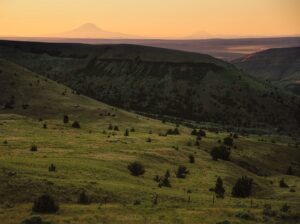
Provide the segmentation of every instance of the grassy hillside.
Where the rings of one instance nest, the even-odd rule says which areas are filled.
[[[202,121],[222,123],[236,127],[275,128],[286,131],[295,132],[299,127],[300,117],[299,119],[300,102],[298,97],[294,97],[272,86],[271,84],[259,81],[243,73],[230,64],[207,55],[155,48],[131,45],[96,45],[68,44],[56,44],[21,42],[11,42],[1,41],[0,46],[0,55],[6,58],[68,86],[86,95],[111,105],[145,113],[149,115],[164,115],[197,121]]]
[[[209,153],[213,147],[222,145],[217,140],[223,141],[230,133],[206,131],[206,137],[202,137],[198,146],[195,145],[196,136],[191,135],[191,129],[179,126],[180,135],[164,135],[168,129],[177,127],[171,123],[164,123],[111,107],[75,93],[70,89],[10,62],[1,59],[0,64],[1,105],[7,108],[0,111],[0,215],[1,223],[18,223],[32,215],[37,215],[52,223],[177,223],[215,223],[227,220],[231,223],[299,223],[300,195],[300,166],[299,139],[283,136],[266,136],[246,135],[235,138],[229,161],[213,161]],[[43,193],[51,194],[60,205],[60,210],[53,215],[31,213],[31,208],[34,200]],[[239,198],[231,197],[231,189],[238,178],[245,175],[254,179],[253,191],[250,198]],[[208,190],[214,187],[217,177],[222,177],[226,191],[224,199],[214,198],[214,193]],[[135,161],[142,163],[146,172],[141,176],[136,177],[131,175],[127,168],[128,164]],[[155,175],[164,175],[166,170],[170,170],[170,179],[171,187],[158,187],[158,183],[154,181]],[[179,165],[185,165],[189,171],[186,178],[178,179],[175,174]],[[91,200],[91,204],[83,205],[77,203],[78,197],[83,190]],[[277,215],[271,216],[263,212],[265,204],[270,204]],[[278,184],[283,177],[289,188],[280,188]],[[291,207],[289,212],[279,212],[284,203]],[[79,121],[81,128],[71,128],[74,120]],[[55,164],[56,172],[48,172],[49,164]],[[119,131],[108,130],[109,124],[118,126]],[[285,175],[289,166],[293,167],[293,175]],[[66,113],[69,117],[69,123],[63,123],[63,117]],[[195,163],[189,163],[189,155],[194,155]],[[29,150],[33,144],[37,146],[37,151]],[[152,204],[156,194],[158,198],[157,204]],[[123,136],[126,129],[130,130],[128,136]],[[14,104],[9,100],[14,95]]]
[[[263,80],[268,80],[293,92],[300,95],[300,47],[293,47],[291,48],[282,48],[270,49],[252,54],[236,60],[232,62],[237,66],[253,76]]]

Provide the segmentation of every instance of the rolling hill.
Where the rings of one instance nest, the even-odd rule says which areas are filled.
[[[226,223],[247,223],[251,224],[266,222],[273,224],[278,223],[297,223],[300,219],[299,208],[300,176],[299,151],[299,138],[286,136],[270,135],[247,135],[239,134],[234,138],[229,160],[213,160],[209,154],[213,147],[221,146],[224,138],[230,136],[229,132],[204,130],[207,136],[201,138],[199,145],[195,144],[196,136],[191,135],[192,129],[148,118],[110,106],[84,96],[65,86],[12,62],[1,59],[0,64],[0,196],[0,219],[2,224],[19,223],[33,215],[54,224],[70,223],[74,224],[91,223],[184,223],[189,224],[196,223],[213,224],[221,222]],[[53,214],[37,213],[31,211],[32,206],[37,197],[46,193],[51,195],[59,205],[59,211]],[[253,187],[250,198],[231,197],[231,189],[242,175],[253,179]],[[145,167],[145,173],[140,176],[132,176],[126,166],[136,160]],[[212,190],[218,177],[222,178],[225,191],[225,198],[216,198]],[[170,186],[159,187],[156,176],[164,176],[168,169]],[[188,172],[185,178],[178,178],[176,174],[179,165],[187,167]],[[82,204],[78,202],[79,195],[83,192],[88,196],[89,203]],[[168,130],[177,127],[180,135],[164,135]],[[280,188],[279,183],[282,177],[289,187]],[[71,127],[74,120],[80,122],[80,128]],[[69,123],[63,122],[63,115],[68,115]],[[280,211],[286,205],[290,207],[288,212]],[[286,175],[289,166],[293,169],[291,175]],[[271,206],[270,214],[266,212],[266,206]],[[55,167],[55,171],[49,169],[52,163]],[[36,151],[31,151],[32,145],[36,146]],[[129,129],[128,136],[123,134]],[[193,155],[194,161],[189,160]]]
[[[232,61],[236,66],[242,69],[249,74],[263,80],[268,80],[285,88],[299,95],[300,93],[300,47],[294,47],[290,48],[279,48],[271,49],[263,51],[248,55],[239,59]]]
[[[0,41],[0,56],[28,68],[49,78],[64,84],[83,94],[111,105],[144,113],[150,116],[166,116],[203,122],[215,122],[240,127],[276,127],[285,130],[296,130],[299,126],[299,98],[290,95],[274,87],[268,83],[260,81],[240,71],[230,64],[207,55],[133,45],[96,45],[35,43],[29,42],[14,42]]]

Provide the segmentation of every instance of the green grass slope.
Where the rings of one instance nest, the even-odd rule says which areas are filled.
[[[236,147],[231,149],[230,161],[213,161],[209,154],[211,148],[221,144],[217,142],[230,134],[223,132],[216,133],[207,131],[207,136],[202,138],[199,146],[195,146],[195,136],[190,135],[191,129],[179,126],[180,135],[160,135],[170,128],[175,128],[175,124],[157,121],[114,108],[90,99],[81,95],[73,94],[71,89],[50,80],[10,62],[0,60],[1,102],[3,106],[12,95],[16,98],[10,108],[0,110],[0,218],[2,224],[19,223],[32,215],[39,215],[45,220],[55,224],[70,223],[74,224],[91,223],[196,223],[213,224],[226,220],[232,223],[299,223],[300,195],[300,167],[299,139],[282,136],[241,136],[233,141]],[[58,213],[50,215],[44,214],[32,214],[31,209],[33,201],[42,193],[50,193],[61,205]],[[254,188],[251,198],[240,199],[231,197],[231,189],[237,178],[244,175],[254,179]],[[213,187],[218,176],[223,179],[226,192],[224,199],[213,199],[213,193],[208,190]],[[137,177],[131,176],[126,166],[133,161],[140,161],[145,167],[146,171],[144,175]],[[159,187],[153,179],[155,175],[164,175],[166,169],[170,171],[171,188]],[[180,164],[188,167],[189,173],[185,179],[176,178],[175,171]],[[88,205],[77,204],[79,193],[84,190],[91,199],[92,203]],[[275,217],[263,215],[264,204],[270,204],[277,213]],[[283,177],[290,188],[279,188],[278,181]],[[288,213],[278,211],[285,203],[291,207]],[[80,121],[81,129],[72,128],[71,123],[75,120]],[[48,172],[48,166],[53,163],[57,167],[56,172]],[[70,117],[70,123],[64,124],[62,118],[65,113]],[[109,124],[118,125],[119,131],[108,130]],[[288,166],[293,168],[294,175],[285,175]],[[196,163],[189,163],[188,155],[194,155]],[[125,128],[136,130],[124,137]],[[158,205],[152,205],[154,195],[158,195]],[[30,151],[31,144],[37,145],[38,151],[34,152]],[[22,104],[29,104],[24,110]],[[43,128],[43,124],[47,124],[47,128]],[[141,204],[133,203],[138,200]]]
[[[58,44],[0,41],[0,55],[34,71],[66,85],[90,97],[115,106],[145,113],[149,115],[164,115],[197,121],[203,121],[223,123],[237,127],[260,127],[267,128],[272,127],[295,132],[299,127],[300,101],[298,97],[294,97],[272,86],[271,84],[259,81],[243,73],[230,64],[207,55],[133,45],[92,45],[70,44]]]

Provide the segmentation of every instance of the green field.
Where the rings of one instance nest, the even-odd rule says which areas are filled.
[[[234,146],[231,150],[230,161],[214,161],[209,154],[212,148],[219,145],[218,140],[222,140],[231,133],[223,131],[217,133],[206,131],[206,136],[201,139],[199,147],[195,145],[195,136],[191,136],[192,129],[179,125],[180,135],[161,135],[171,128],[175,128],[176,124],[161,122],[112,107],[78,94],[66,87],[49,80],[2,59],[0,63],[1,89],[6,89],[0,98],[2,105],[13,95],[15,99],[13,108],[0,110],[0,219],[3,224],[16,224],[33,215],[37,215],[54,224],[59,223],[172,223],[217,223],[227,220],[231,223],[298,223],[300,216],[300,163],[299,138],[295,137],[268,135],[240,135],[234,141]],[[52,195],[59,204],[60,208],[58,212],[50,215],[32,213],[32,206],[35,199],[45,193]],[[253,194],[248,198],[231,198],[231,190],[237,179],[242,176],[252,177],[254,181]],[[226,191],[224,199],[216,198],[209,189],[214,187],[217,177],[222,177]],[[128,164],[137,161],[144,165],[146,173],[137,177],[131,175],[127,168]],[[154,180],[155,175],[163,176],[167,169],[171,173],[170,179],[171,187],[159,187]],[[179,164],[188,167],[189,173],[185,179],[178,179],[175,174]],[[79,195],[84,190],[92,202],[87,205],[77,204]],[[263,214],[265,204],[270,204],[277,215],[271,216]],[[279,188],[279,181],[283,177],[289,188]],[[281,212],[280,208],[286,203],[290,208],[289,212]],[[71,127],[72,121],[79,121],[81,129]],[[289,165],[293,168],[294,175],[285,175]],[[107,130],[110,124],[118,126],[119,131]],[[56,166],[56,172],[48,172],[50,163]],[[67,124],[63,123],[63,117],[67,114],[70,120]],[[195,163],[189,163],[189,155],[194,155]],[[125,130],[133,128],[134,132],[130,131],[128,136],[124,136]],[[34,153],[30,149],[33,144],[39,149]],[[152,204],[157,194],[158,204]],[[29,105],[24,109],[24,104]]]

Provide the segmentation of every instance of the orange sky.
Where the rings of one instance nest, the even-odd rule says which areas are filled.
[[[0,36],[16,35],[19,36],[34,36],[58,33],[75,28],[84,23],[89,22],[93,23],[105,30],[150,37],[170,37],[177,38],[190,35],[202,31],[212,34],[225,35],[251,36],[290,35],[300,34],[300,0],[0,0]]]

